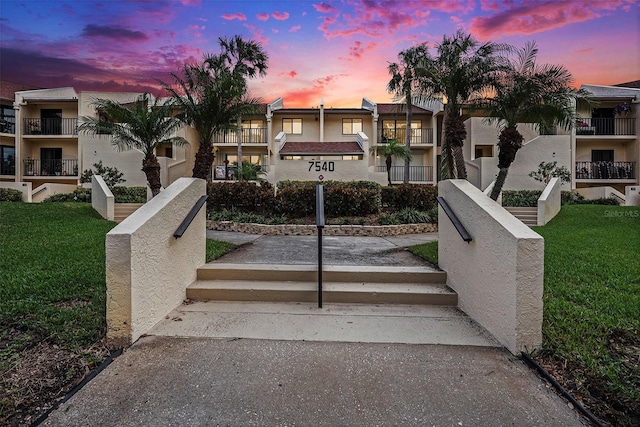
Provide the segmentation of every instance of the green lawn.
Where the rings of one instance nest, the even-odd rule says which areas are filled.
[[[544,313],[542,350],[533,356],[576,396],[583,399],[592,412],[615,425],[634,425],[640,418],[640,208],[590,205],[567,205],[546,227],[533,227],[545,240]],[[412,247],[410,251],[432,262],[437,261],[437,244],[428,243]]]
[[[87,203],[49,203],[35,204],[0,202],[0,425],[11,424],[29,425],[28,416],[35,415],[65,393],[93,367],[109,354],[104,340],[106,327],[105,312],[106,287],[105,278],[105,235],[117,224],[102,219]],[[207,260],[214,259],[233,249],[236,245],[215,241],[207,241]],[[40,382],[32,377],[43,377]]]

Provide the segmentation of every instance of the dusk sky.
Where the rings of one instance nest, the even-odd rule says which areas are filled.
[[[536,40],[540,51],[539,61],[564,65],[574,74],[576,87],[584,83],[609,85],[640,79],[640,0],[545,1],[541,0],[440,0],[246,1],[179,0],[129,1],[30,1],[0,0],[0,80],[45,87],[73,87],[78,90],[141,91],[158,92],[157,80],[170,81],[168,73],[178,71],[185,61],[199,61],[205,53],[218,53],[218,37],[237,35],[260,42],[269,56],[267,76],[250,82],[250,95],[268,102],[283,96],[285,107],[316,107],[323,97],[326,107],[359,107],[363,96],[377,102],[391,102],[392,96],[385,90],[389,78],[387,63],[397,61],[398,52],[420,42],[427,42],[433,48],[445,34],[450,35],[461,29],[482,41],[489,40],[523,46],[527,40]]]

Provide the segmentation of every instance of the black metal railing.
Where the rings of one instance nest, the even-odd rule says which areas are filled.
[[[433,166],[409,166],[409,181],[414,182],[433,182]],[[404,179],[404,166],[391,166],[391,182],[402,182]],[[382,165],[377,167],[377,172],[387,172],[386,166]]]
[[[636,175],[635,166],[635,162],[612,162],[599,161],[595,162],[576,162],[576,179],[625,179],[630,180],[635,179]]]
[[[577,120],[576,131],[576,135],[582,136],[587,135],[592,135],[603,136],[607,135],[626,136],[636,135],[636,129],[635,118],[582,118]]]
[[[195,217],[206,202],[208,198],[208,195],[202,195],[196,202],[180,225],[173,234],[174,238],[178,238],[182,237],[184,233],[192,222]]]
[[[449,218],[456,229],[464,241],[468,243],[472,241],[472,237],[471,236],[458,218],[444,199],[443,197],[439,196],[435,198],[443,209],[445,213]]]
[[[23,121],[23,129],[22,133],[25,135],[77,135],[77,118],[25,118]]]
[[[318,236],[318,308],[322,308],[322,272],[323,268],[322,263],[322,231],[325,225],[325,219],[323,187],[322,185],[316,185],[316,224]]]
[[[34,159],[23,160],[23,175],[28,176],[78,176],[78,160],[74,159],[52,159],[48,160]]]
[[[419,128],[417,129],[411,129],[411,144],[431,144],[434,142],[433,137],[433,128]],[[384,144],[390,139],[394,139],[403,144],[406,142],[406,129],[382,129],[379,135],[379,143]]]
[[[260,144],[267,144],[267,128],[246,128],[241,130],[241,143],[245,144],[249,143]],[[215,144],[238,144],[238,133],[234,129],[233,131],[214,133],[212,141]]]

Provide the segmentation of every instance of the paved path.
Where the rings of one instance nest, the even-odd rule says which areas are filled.
[[[431,320],[418,319],[403,330],[397,326],[399,317],[425,316],[412,307],[330,307],[321,314],[309,306],[286,307],[286,316],[281,316],[282,307],[240,307],[241,303],[197,303],[180,307],[131,347],[71,399],[50,415],[43,425],[50,426],[443,426],[579,426],[587,424],[523,364],[474,327],[459,335],[446,328],[446,322],[464,315],[453,308],[434,307]],[[358,263],[362,265],[381,265],[419,262],[404,247],[435,238],[434,234],[393,238],[333,238],[326,240],[325,263]],[[238,251],[223,258],[223,262],[262,263],[267,256],[272,262],[312,263],[317,241],[313,238],[276,237],[208,232],[208,237],[245,245]],[[424,329],[441,336],[448,345],[419,345]],[[170,337],[183,334],[188,318],[197,318],[189,338]],[[366,317],[369,327],[360,328]]]

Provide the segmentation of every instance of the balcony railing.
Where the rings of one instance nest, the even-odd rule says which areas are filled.
[[[246,128],[242,129],[241,136],[243,144],[267,144],[267,128]],[[227,132],[221,132],[213,135],[213,144],[238,144],[238,136],[237,131],[231,131]]]
[[[600,161],[596,162],[576,162],[576,179],[592,179],[613,180],[618,179],[631,180],[635,180],[636,173],[635,170],[635,162],[611,162]]]
[[[628,136],[636,135],[635,118],[584,118],[578,120],[576,128],[576,135],[580,136],[589,135],[603,136],[605,135]]]
[[[433,144],[433,128],[417,128],[419,129],[411,128],[411,144]],[[396,139],[400,143],[405,143],[406,139],[406,129],[383,129],[379,135],[379,143],[383,144],[390,139]]]
[[[433,182],[433,166],[409,166],[409,182]],[[404,178],[404,166],[391,166],[391,182],[403,182]],[[387,169],[385,165],[377,166],[377,172],[382,172],[387,173]]]
[[[78,176],[78,161],[74,159],[40,160],[42,159],[27,159],[23,161],[23,174],[26,176],[70,176],[74,177]]]
[[[47,118],[43,119],[37,118],[25,118],[23,121],[23,135],[77,135],[77,126],[78,118]]]

